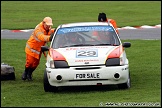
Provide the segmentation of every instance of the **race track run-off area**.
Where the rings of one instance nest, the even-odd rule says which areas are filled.
[[[134,27],[128,26],[122,27],[117,29],[119,30],[132,29],[139,29],[152,28],[161,28],[161,24],[157,24],[159,25],[152,26],[146,25]],[[29,29],[25,30],[9,30],[12,32],[26,32],[33,31],[33,29]],[[1,30],[1,32],[2,32],[6,30]]]
[[[127,26],[119,28],[118,29],[119,33],[119,37],[122,39],[135,39],[150,40],[161,40],[161,24],[157,24],[159,25],[151,26],[146,25],[135,27]],[[34,29],[18,30],[10,30],[4,29],[6,30],[1,30],[1,39],[29,39],[29,38],[32,33]]]

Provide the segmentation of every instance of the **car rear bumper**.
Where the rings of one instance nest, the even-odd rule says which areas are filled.
[[[123,65],[125,66],[114,66],[110,67],[100,66],[80,67],[73,67],[62,69],[56,69],[46,68],[47,75],[48,79],[50,85],[58,87],[61,86],[75,86],[92,85],[105,85],[118,84],[127,82],[129,75],[129,66],[127,65]]]

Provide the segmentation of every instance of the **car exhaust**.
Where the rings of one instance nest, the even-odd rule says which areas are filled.
[[[57,81],[61,82],[62,80],[62,76],[61,75],[57,75],[56,78]]]
[[[120,78],[120,74],[119,73],[115,73],[114,76],[115,80],[119,80]]]

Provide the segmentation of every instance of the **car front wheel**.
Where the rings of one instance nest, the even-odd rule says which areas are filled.
[[[52,86],[50,85],[48,80],[47,73],[48,72],[44,71],[44,80],[43,78],[44,90],[45,92],[49,92],[58,91],[58,87]]]
[[[129,75],[128,79],[126,83],[118,84],[118,88],[121,89],[127,89],[131,87],[131,82],[130,78],[131,80],[130,76],[130,72]]]

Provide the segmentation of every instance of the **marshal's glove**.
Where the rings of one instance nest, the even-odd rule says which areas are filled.
[[[50,36],[49,40],[52,41],[52,39],[54,34],[53,32]]]

